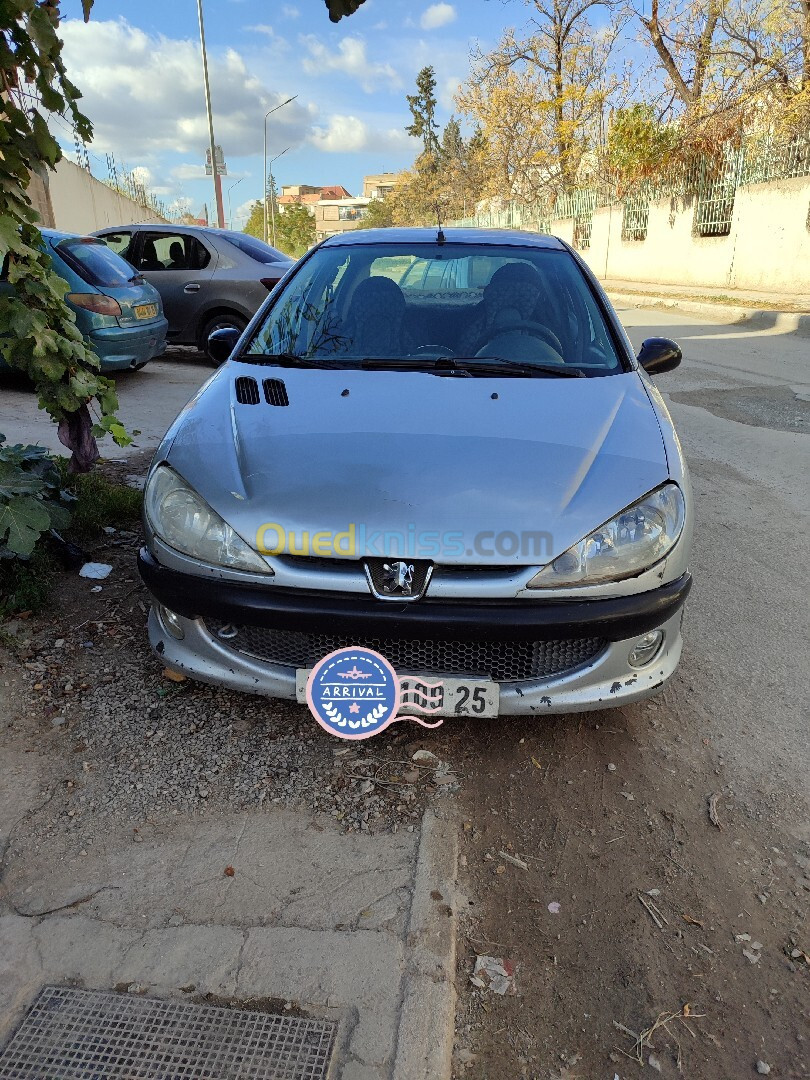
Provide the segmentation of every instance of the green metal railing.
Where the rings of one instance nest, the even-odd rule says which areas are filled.
[[[650,194],[639,194],[628,198],[624,201],[621,236],[622,241],[642,241],[646,239],[648,226],[650,202]]]
[[[607,184],[598,189],[582,188],[560,193],[551,207],[541,205],[529,206],[515,202],[504,203],[501,208],[449,223],[458,226],[526,229],[531,231],[551,232],[554,220],[573,219],[574,244],[584,249],[590,246],[594,211],[596,206],[623,205],[622,240],[643,241],[647,236],[650,201],[670,196],[694,197],[693,235],[707,237],[718,237],[730,234],[737,189],[746,185],[810,175],[810,135],[794,137],[782,143],[772,139],[751,139],[739,147],[726,146],[720,161],[701,160],[656,182],[648,183],[643,191],[621,197]]]

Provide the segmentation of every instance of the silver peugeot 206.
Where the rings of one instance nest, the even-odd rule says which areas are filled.
[[[645,340],[638,358],[597,280],[574,250],[559,240],[534,234],[433,228],[359,231],[325,240],[289,272],[243,332],[217,330],[209,344],[224,364],[177,417],[156,453],[145,488],[146,544],[139,556],[140,572],[154,600],[148,627],[153,648],[167,665],[199,680],[272,697],[304,700],[308,672],[327,654],[345,646],[373,648],[387,658],[399,675],[442,680],[440,711],[447,715],[560,713],[616,706],[650,696],[670,679],[681,656],[683,607],[692,583],[688,567],[693,508],[686,465],[667,409],[649,377],[678,366],[681,349],[664,337]]]

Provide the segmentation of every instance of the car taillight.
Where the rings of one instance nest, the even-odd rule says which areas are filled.
[[[279,279],[261,278],[261,283],[266,287],[268,291],[272,290],[278,282]]]
[[[119,317],[122,313],[120,304],[113,298],[100,293],[69,293],[66,297],[67,301],[79,308],[98,314]]]

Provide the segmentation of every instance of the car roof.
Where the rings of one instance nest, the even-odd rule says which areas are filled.
[[[443,229],[445,242],[457,244],[530,247],[555,250],[566,250],[564,244],[557,237],[531,232],[501,229],[457,228],[447,227]],[[400,243],[436,243],[438,227],[413,227],[403,228],[391,228],[354,230],[324,239],[322,246],[352,246]]]
[[[182,225],[169,222],[161,223],[150,222],[146,223],[135,223],[123,224],[113,227],[106,227],[101,230],[97,230],[98,233],[106,233],[134,229],[174,233],[179,234],[192,234],[201,233],[218,235],[227,238],[234,236],[243,236],[250,235],[236,230],[221,229],[216,227],[196,225]],[[251,237],[262,242],[259,238]]]
[[[86,234],[70,232],[46,228],[41,228],[40,231],[43,237],[56,241],[60,241],[64,239],[82,239],[90,241],[99,239],[97,236]]]

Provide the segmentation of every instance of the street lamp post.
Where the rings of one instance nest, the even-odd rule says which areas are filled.
[[[203,16],[202,0],[197,0],[203,68],[204,84],[210,147],[212,173],[215,191],[218,227],[224,227],[224,215],[222,201],[222,190],[221,179],[217,169],[217,163],[209,80]]]
[[[267,111],[264,117],[264,141],[263,170],[263,203],[264,207],[263,222],[263,237],[266,244],[268,240],[267,188],[268,169],[267,152],[267,119],[273,113],[296,99],[298,95],[294,95],[283,102]]]
[[[233,229],[233,223],[231,207],[231,191],[245,178],[242,177],[229,186],[227,193],[228,205],[228,228]]]
[[[272,158],[268,164],[269,172],[269,183],[271,202],[271,209],[272,231],[273,247],[276,243],[276,229],[275,202],[273,189],[272,164],[287,152],[291,147],[287,147],[284,151]],[[265,207],[267,202],[266,198]],[[265,242],[268,242],[266,238]]]

